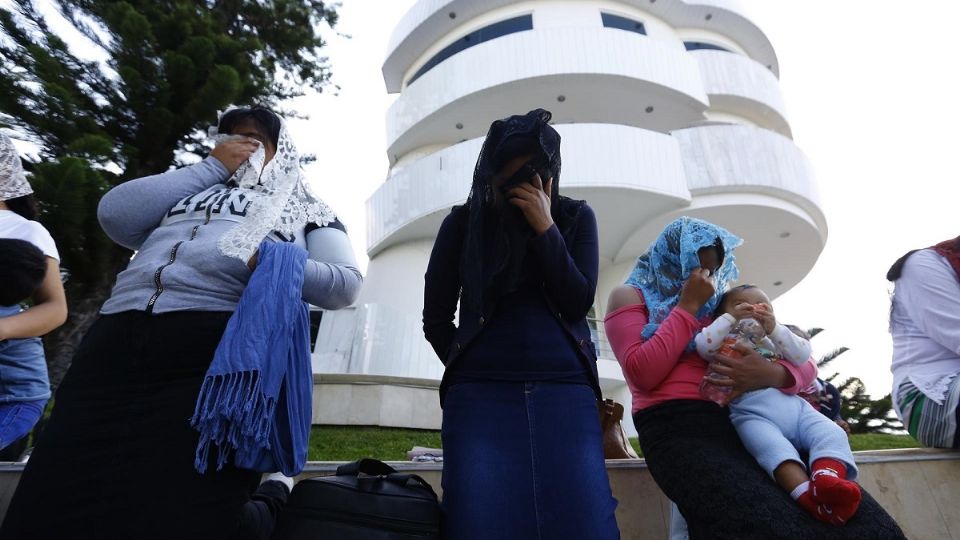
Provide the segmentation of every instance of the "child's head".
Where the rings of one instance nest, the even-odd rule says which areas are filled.
[[[771,302],[768,296],[757,286],[750,284],[745,284],[733,288],[726,292],[722,298],[717,308],[715,315],[719,316],[726,313],[731,313],[734,307],[740,304],[744,303],[752,305],[761,304],[770,304]]]
[[[0,295],[0,306],[9,306],[14,305],[32,296],[42,282],[46,273],[47,265],[46,258],[42,251],[33,244],[23,240],[15,239],[0,239]]]

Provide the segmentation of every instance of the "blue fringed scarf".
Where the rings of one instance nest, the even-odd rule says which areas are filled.
[[[288,476],[299,474],[305,465],[311,418],[312,373],[309,348],[309,310],[302,297],[306,251],[294,244],[266,241],[260,245],[258,263],[226,328],[204,380],[190,424],[200,432],[194,465],[200,474],[206,471],[212,447],[216,446],[218,471],[232,454],[235,466],[260,472],[279,471]]]

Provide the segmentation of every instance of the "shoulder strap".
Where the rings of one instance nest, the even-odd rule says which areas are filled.
[[[384,476],[396,474],[396,470],[381,461],[370,458],[362,458],[362,459],[342,465],[336,469],[336,476],[358,476],[362,474],[373,476]]]
[[[418,475],[412,474],[399,473],[393,468],[379,460],[368,458],[364,458],[353,462],[342,465],[336,469],[336,476],[352,476],[356,477],[362,475],[379,477],[394,484],[405,487],[412,483],[428,491],[437,500],[437,496],[431,485]]]

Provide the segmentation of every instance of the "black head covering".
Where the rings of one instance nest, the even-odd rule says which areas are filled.
[[[548,124],[552,116],[548,110],[536,109],[524,115],[517,115],[495,121],[491,125],[476,163],[471,190],[465,204],[453,209],[467,223],[461,259],[462,302],[480,311],[487,299],[515,290],[519,282],[523,259],[527,249],[526,243],[533,235],[533,231],[518,219],[509,220],[505,214],[494,220],[492,179],[498,170],[511,158],[533,152],[533,159],[544,183],[552,176],[551,203],[551,215],[568,244],[572,239],[579,212],[585,202],[558,196],[561,167],[560,134]],[[501,211],[506,214],[517,209],[510,207]]]

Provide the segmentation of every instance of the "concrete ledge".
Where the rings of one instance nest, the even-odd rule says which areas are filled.
[[[899,449],[877,450],[859,451],[854,453],[857,464],[876,463],[892,463],[908,461],[943,461],[960,460],[960,452],[942,449],[926,448],[910,448],[906,449]]]
[[[440,381],[431,379],[404,377],[360,374],[323,374],[315,373],[313,377],[314,384],[377,384],[437,390],[440,385]]]
[[[439,381],[427,379],[357,374],[314,374],[312,420],[314,424],[373,426],[439,430],[443,421],[438,395]]]
[[[929,449],[911,449],[861,452],[854,453],[861,470],[860,482],[899,523],[908,538],[923,540],[927,539],[960,538],[960,491],[960,452]],[[669,526],[669,501],[655,484],[643,459],[637,460],[607,460],[607,468],[613,493],[619,502],[616,514],[623,539],[661,539],[667,537]],[[0,519],[4,515],[23,468],[23,463],[0,463]],[[442,463],[388,462],[395,469],[420,475],[442,496],[441,480]],[[342,462],[309,462],[297,480],[318,476],[331,475]]]

